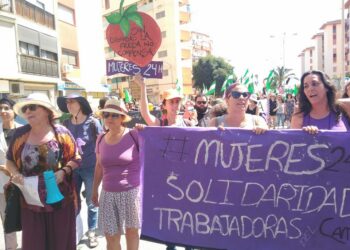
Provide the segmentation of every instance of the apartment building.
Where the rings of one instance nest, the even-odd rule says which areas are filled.
[[[314,50],[314,54],[312,66],[313,66],[313,69],[324,71],[324,34],[320,32],[311,37],[315,45]]]
[[[97,106],[97,100],[110,92],[106,85],[107,81],[105,75],[105,66],[103,42],[104,37],[102,25],[102,5],[100,1],[93,1],[88,4],[83,0],[58,0],[58,11],[57,18],[59,38],[60,54],[60,59],[61,81],[59,86],[60,94],[65,95],[72,93],[79,93],[84,96],[86,96],[93,106]]]
[[[163,61],[163,79],[146,79],[147,93],[150,101],[157,104],[162,98],[162,92],[167,89],[171,88],[175,88],[177,82],[183,85],[183,94],[188,95],[193,94],[192,83],[192,42],[190,29],[188,25],[190,22],[190,6],[188,0],[125,0],[124,4],[124,8],[132,4],[137,3],[138,11],[147,13],[156,21],[160,28],[162,36],[162,43],[156,55],[154,56],[153,61]],[[136,88],[129,84],[130,77],[125,75],[118,74],[108,77],[113,92],[121,93],[124,88],[129,89],[132,94],[136,99],[139,95]],[[119,1],[103,0],[104,8],[103,16],[119,10]],[[105,39],[105,50],[106,60],[111,59],[123,60],[109,48],[107,41]],[[104,30],[106,30],[108,23],[104,19]]]
[[[192,32],[192,43],[193,49],[192,54],[192,58],[194,62],[198,61],[200,58],[205,57],[212,54],[213,41],[212,40],[209,35],[193,31]]]
[[[304,67],[305,71],[313,70],[317,69],[316,66],[315,61],[316,63],[315,56],[315,47],[311,47],[304,49],[302,53],[303,53],[304,61]]]
[[[0,53],[1,57],[0,62],[0,93],[10,95],[14,98],[19,98],[27,95],[33,92],[41,92],[46,94],[54,101],[59,80],[58,49],[56,23],[56,5],[54,0],[0,0]]]
[[[340,57],[341,49],[341,20],[336,20],[328,22],[322,25],[320,29],[323,30],[324,38],[324,70],[328,76],[335,78],[340,77],[341,73],[341,55]]]

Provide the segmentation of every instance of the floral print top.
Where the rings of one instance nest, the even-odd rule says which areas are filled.
[[[41,145],[34,145],[26,143],[22,151],[22,159],[23,167],[22,174],[25,176],[29,176],[38,175],[44,171],[49,170],[57,170],[59,164],[58,164],[60,153],[59,145],[56,140],[53,139],[48,142]]]

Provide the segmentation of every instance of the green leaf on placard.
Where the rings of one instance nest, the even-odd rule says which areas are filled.
[[[130,31],[130,24],[127,18],[123,17],[120,22],[120,26],[122,31],[124,35],[124,37],[127,37]]]
[[[119,14],[121,13],[113,13],[107,16],[106,17],[107,21],[111,24],[119,24],[122,18],[123,17]]]
[[[143,29],[143,21],[142,17],[139,13],[135,12],[133,13],[132,13],[128,15],[127,16],[128,20],[132,21],[138,26],[142,29]]]
[[[124,15],[126,15],[126,16],[137,11],[137,4],[135,4],[130,6],[124,11]]]

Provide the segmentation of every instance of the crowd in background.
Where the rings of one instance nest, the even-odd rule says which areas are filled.
[[[88,211],[88,244],[92,249],[98,245],[96,230],[106,237],[108,250],[121,249],[120,238],[125,235],[128,249],[139,249],[139,230],[141,226],[140,209],[140,170],[138,132],[146,126],[215,127],[222,129],[229,127],[249,129],[258,135],[264,133],[270,129],[302,129],[312,134],[316,133],[321,129],[343,131],[349,131],[349,106],[350,84],[346,85],[341,100],[330,80],[320,70],[303,73],[298,96],[271,93],[251,94],[245,85],[238,82],[228,86],[222,98],[214,98],[201,94],[185,99],[176,89],[170,89],[164,92],[162,102],[158,105],[149,103],[146,94],[146,86],[141,75],[136,75],[133,80],[141,87],[141,99],[137,102],[125,105],[122,100],[106,97],[101,99],[98,110],[94,112],[86,99],[79,95],[73,95],[58,97],[56,106],[43,94],[34,93],[16,103],[12,99],[4,98],[0,100],[0,113],[2,121],[0,125],[0,215],[4,223],[6,204],[3,187],[8,185],[10,177],[12,182],[23,185],[25,177],[38,176],[39,194],[43,207],[30,205],[21,197],[22,239],[22,250],[75,249],[79,238],[76,234],[76,219],[81,207],[81,192],[85,198]],[[50,205],[45,201],[48,195],[42,175],[48,170],[54,171],[57,184],[63,196],[63,200]],[[5,237],[6,249],[16,249],[17,241],[14,233],[7,233]],[[145,125],[128,126],[132,119],[131,112],[140,112]],[[25,118],[27,124],[21,125],[15,122],[16,115]],[[176,249],[175,244],[164,242],[168,250]],[[68,119],[58,122],[63,112],[69,114]],[[190,246],[184,246],[188,249],[195,249]],[[98,191],[102,183],[102,192]]]

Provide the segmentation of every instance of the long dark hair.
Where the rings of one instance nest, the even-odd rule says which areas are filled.
[[[324,86],[327,90],[327,99],[329,110],[335,112],[336,114],[336,121],[338,122],[340,119],[341,111],[339,107],[336,103],[336,89],[334,85],[330,82],[328,76],[326,76],[323,72],[316,70],[312,70],[304,73],[301,78],[301,83],[299,89],[299,112],[297,113],[302,113],[305,115],[309,114],[312,110],[312,106],[304,92],[304,81],[307,76],[312,75],[317,75]]]
[[[347,88],[350,84],[350,81],[348,81],[345,86],[344,88],[344,92],[343,93],[342,98],[349,98],[350,97],[347,93]]]

